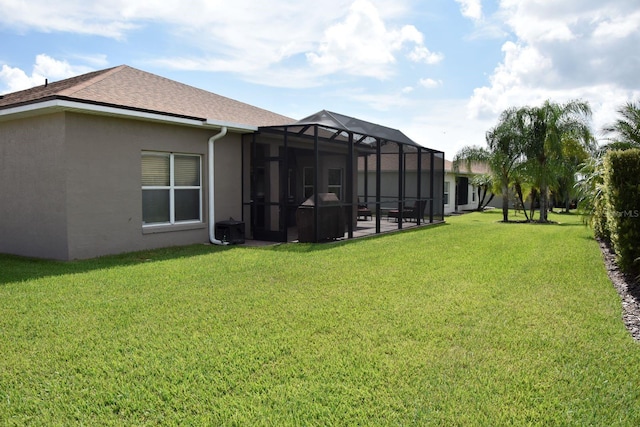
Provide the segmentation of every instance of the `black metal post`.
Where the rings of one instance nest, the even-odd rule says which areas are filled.
[[[316,124],[314,127],[314,210],[313,208],[314,216],[314,242],[318,243],[319,239],[319,217],[318,213],[319,207],[318,186],[319,178],[319,148],[318,127]]]
[[[423,219],[421,215],[425,212],[421,209],[426,201],[422,200],[421,186],[422,168],[422,152],[421,148],[418,148],[417,159],[417,187],[418,213],[416,221],[418,226],[421,224]]]
[[[368,201],[368,194],[369,196],[368,187],[368,155],[365,155],[364,158],[364,203],[366,204]]]
[[[403,165],[404,163],[403,159],[404,153],[402,144],[397,144],[398,146],[398,204],[399,217],[398,220],[398,229],[403,229],[404,209],[404,169]]]
[[[353,174],[354,149],[353,142],[353,134],[349,131],[348,150],[347,175],[347,181],[346,179],[347,189],[347,195],[346,199],[348,200],[348,225],[347,230],[349,239],[353,238],[353,215],[354,211],[353,206],[353,183],[354,179]]]
[[[376,235],[381,233],[381,175],[381,141],[378,137],[376,140]]]
[[[288,190],[289,180],[288,173],[289,169],[288,146],[288,127],[284,126],[284,145],[283,166],[280,172],[281,179],[280,192],[281,192],[280,199],[280,224],[283,229],[282,231],[284,239],[284,242],[288,242]]]
[[[430,155],[430,204],[429,219],[430,223],[433,223],[433,215],[434,193],[434,157],[435,157],[433,152],[431,152]]]

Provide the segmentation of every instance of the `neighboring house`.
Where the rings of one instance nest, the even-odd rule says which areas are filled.
[[[426,164],[437,164],[445,154],[420,147],[398,131],[327,112],[300,121],[126,66],[118,66],[0,97],[0,252],[28,256],[64,260],[86,258],[115,253],[211,241],[221,243],[214,233],[215,221],[232,219],[246,222],[246,237],[286,241],[288,229],[295,221],[292,211],[311,194],[317,202],[317,193],[334,192],[348,213],[357,202],[357,159],[380,152],[383,146],[394,146],[397,152],[411,151]],[[442,192],[443,168],[418,169],[418,180],[435,182],[419,196],[434,202]],[[442,203],[433,208],[430,222],[443,220]],[[353,211],[353,221],[347,221],[347,237],[351,237],[356,215]]]
[[[403,206],[412,208],[418,200],[426,201],[425,209],[425,217],[429,217],[432,211],[437,218],[442,219],[445,212],[443,201],[445,161],[443,152],[428,149],[419,156],[405,148],[402,153],[382,147],[380,155],[380,165],[379,170],[374,159],[361,156],[358,161],[358,195],[360,202],[375,206],[375,197],[379,190],[380,198],[379,205],[383,212]],[[421,174],[421,179],[416,179],[419,174],[419,169],[433,171],[433,176]],[[380,169],[380,187],[377,186],[376,176]]]
[[[490,172],[487,166],[480,164],[471,164],[471,171],[463,166],[456,174],[453,169],[453,164],[450,160],[445,160],[444,204],[444,208],[445,214],[449,214],[477,209],[478,205],[478,197],[477,188],[470,183],[475,175],[486,174]],[[492,202],[488,206],[495,206],[495,196]]]

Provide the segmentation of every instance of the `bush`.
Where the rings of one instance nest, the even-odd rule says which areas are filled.
[[[595,236],[603,240],[608,244],[612,243],[611,242],[611,238],[608,227],[607,222],[606,209],[607,205],[605,201],[604,197],[599,197],[594,200],[593,212],[592,210],[591,224],[594,230]]]
[[[622,151],[612,151],[607,154],[604,161],[604,205],[607,232],[617,256],[618,263],[623,270],[630,272],[637,270],[638,265],[634,265],[636,259],[640,257],[640,148]]]

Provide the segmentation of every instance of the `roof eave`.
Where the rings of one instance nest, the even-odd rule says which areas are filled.
[[[127,118],[131,119],[167,123],[186,126],[214,128],[227,127],[230,131],[243,132],[252,132],[257,130],[256,126],[247,125],[207,118],[195,118],[174,115],[166,113],[142,110],[117,106],[53,97],[15,106],[0,109],[0,120],[16,117],[22,117],[36,115],[48,112],[63,111],[74,111],[84,113]]]

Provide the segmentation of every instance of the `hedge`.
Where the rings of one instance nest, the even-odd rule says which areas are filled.
[[[626,272],[638,272],[640,265],[636,261],[640,256],[640,148],[622,151],[612,151],[607,154],[604,160],[604,213],[606,220],[607,233],[617,257],[618,264]]]

